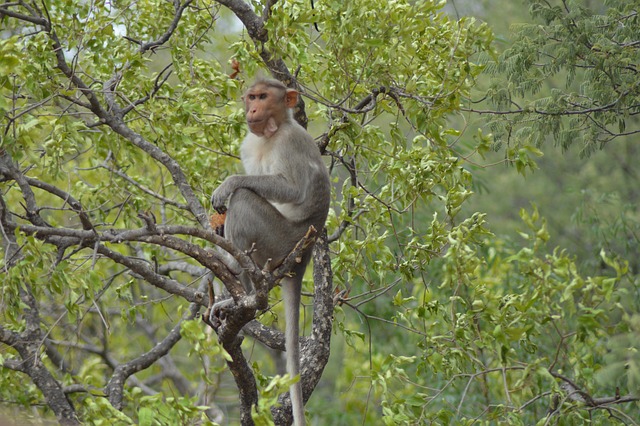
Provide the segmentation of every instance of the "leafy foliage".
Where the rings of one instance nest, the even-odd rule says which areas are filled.
[[[528,7],[535,22],[514,25],[515,39],[495,63],[488,63],[488,70],[506,76],[506,82],[499,77],[486,95],[502,112],[490,121],[497,145],[506,144],[517,147],[530,145],[539,146],[551,139],[564,150],[579,140],[583,155],[589,155],[614,139],[639,133],[637,116],[640,93],[638,82],[640,51],[638,41],[640,34],[637,11],[640,4],[636,1],[614,0],[588,3],[568,0],[552,1],[528,0]],[[550,90],[546,90],[546,82],[553,82]]]
[[[596,258],[578,259],[570,248],[553,247],[554,234],[535,206],[519,210],[519,241],[492,232],[490,214],[468,208],[478,181],[474,154],[488,155],[493,139],[508,142],[504,154],[523,171],[535,167],[544,139],[551,134],[564,147],[579,134],[588,146],[631,133],[637,106],[635,9],[615,0],[596,13],[569,1],[560,7],[531,0],[533,14],[547,26],[525,26],[494,66],[481,58],[496,57],[491,28],[471,18],[451,19],[436,1],[322,1],[243,2],[239,0],[154,2],[144,1],[99,4],[56,1],[46,5],[26,2],[0,4],[3,29],[0,38],[0,217],[3,263],[0,321],[0,399],[7,414],[57,419],[61,424],[285,424],[289,419],[283,394],[294,379],[314,391],[307,405],[307,417],[321,424],[527,424],[636,423],[640,377],[637,266],[624,258],[638,247],[592,237]],[[306,324],[302,378],[280,376],[282,339],[276,329],[282,314],[277,288],[270,293],[268,310],[240,309],[215,333],[196,318],[207,303],[207,285],[212,273],[232,292],[237,290],[213,247],[217,245],[245,263],[245,258],[210,230],[208,196],[227,175],[239,171],[237,147],[245,131],[239,99],[247,81],[261,73],[270,73],[302,90],[306,104],[296,117],[306,118],[331,171],[334,198],[326,233],[317,243],[314,270],[305,283],[303,320]],[[504,106],[521,96],[530,106],[492,121],[493,136],[472,129],[472,140],[450,124],[466,106],[485,70],[508,73],[509,84],[492,88],[489,97]],[[611,226],[598,231],[609,236],[632,236],[638,219],[630,207],[619,222],[599,211]],[[567,87],[544,100],[527,98],[552,76],[567,79]],[[267,286],[278,280],[251,263],[242,264]],[[575,222],[584,223],[597,217],[585,209]],[[240,348],[238,334],[243,326],[247,342]],[[627,128],[610,131],[621,119]]]

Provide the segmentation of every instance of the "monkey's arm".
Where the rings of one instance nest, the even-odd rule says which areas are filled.
[[[309,186],[307,182],[294,182],[280,174],[278,175],[234,175],[227,178],[213,193],[211,198],[212,208],[217,209],[224,206],[227,200],[234,191],[239,188],[244,188],[249,189],[264,198],[272,202],[283,203],[300,203],[305,200],[306,193],[305,189]]]

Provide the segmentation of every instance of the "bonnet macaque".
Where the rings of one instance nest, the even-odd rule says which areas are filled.
[[[225,211],[225,204],[229,199],[224,226],[224,234],[238,249],[250,252],[253,260],[261,267],[268,264],[271,269],[276,268],[302,238],[311,226],[321,231],[327,217],[330,199],[330,185],[328,172],[323,162],[318,148],[309,133],[294,120],[292,110],[298,101],[298,92],[276,80],[262,79],[253,84],[243,97],[246,111],[246,119],[250,132],[243,141],[241,148],[241,157],[246,175],[231,175],[215,190],[211,198],[212,206],[218,211]],[[281,280],[286,316],[285,342],[287,366],[287,372],[293,377],[300,374],[299,311],[303,275],[311,257],[311,247],[303,253],[302,261],[294,266],[292,273]],[[301,382],[297,381],[290,390],[295,425],[303,426],[305,422]],[[240,275],[246,287],[249,280],[245,273]]]

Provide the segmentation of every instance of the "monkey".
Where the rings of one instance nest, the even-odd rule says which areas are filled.
[[[311,135],[293,118],[293,109],[297,105],[299,93],[275,79],[258,79],[244,94],[243,98],[249,132],[241,144],[241,160],[246,174],[228,176],[213,193],[211,199],[212,206],[217,212],[226,211],[224,234],[238,249],[246,251],[259,266],[269,265],[269,269],[273,270],[281,263],[312,225],[318,231],[324,227],[330,205],[330,177],[319,150]],[[312,247],[302,253],[302,261],[294,266],[291,274],[281,279],[285,311],[285,344],[287,372],[292,378],[300,374],[299,321],[302,282],[305,270],[310,260]],[[295,426],[304,426],[305,422],[301,380],[289,388]],[[246,274],[241,273],[240,277],[246,287],[251,284]]]

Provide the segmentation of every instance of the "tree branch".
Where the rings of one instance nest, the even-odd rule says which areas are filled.
[[[155,160],[164,165],[170,173],[180,192],[187,202],[189,209],[203,228],[210,229],[209,219],[197,196],[196,196],[178,162],[153,143],[149,142],[141,135],[137,133],[130,128],[119,118],[112,116],[106,117],[106,123],[118,134],[148,154]]]
[[[188,6],[194,1],[192,0],[187,0],[181,4],[177,1],[174,2],[175,8],[175,12],[174,17],[171,23],[165,32],[156,40],[144,43],[140,42],[136,42],[141,45],[139,49],[140,53],[146,53],[146,51],[155,49],[155,48],[164,44],[168,41],[175,31],[181,18],[183,13]],[[133,40],[128,38],[126,39]]]
[[[169,352],[181,338],[180,330],[183,322],[195,318],[199,310],[199,304],[192,303],[189,310],[162,341],[149,351],[126,363],[118,365],[104,390],[111,404],[118,410],[122,409],[123,390],[125,381],[132,375],[147,368]]]
[[[39,215],[39,211],[34,194],[25,176],[20,172],[7,151],[1,149],[0,154],[0,174],[12,179],[18,184],[22,193],[26,205],[24,206],[26,211],[27,217],[33,224],[43,227],[48,227],[48,225]]]
[[[69,194],[57,187],[48,183],[43,182],[36,179],[25,176],[26,182],[30,185],[46,191],[56,196],[65,201],[78,216],[82,225],[84,230],[92,230],[93,226],[88,215],[82,206],[79,201],[78,201]]]
[[[45,367],[40,355],[41,342],[45,339],[41,327],[41,320],[36,301],[29,283],[25,282],[19,289],[20,299],[24,305],[23,312],[25,323],[25,330],[19,334],[0,327],[0,341],[10,346],[17,351],[22,361],[8,360],[7,367],[27,374],[42,393],[48,406],[54,413],[59,423],[65,426],[80,425],[74,408],[67,398],[60,384],[56,379]]]
[[[623,396],[617,395],[613,397],[609,397],[595,398],[591,396],[591,394],[580,388],[577,384],[567,377],[552,371],[549,371],[552,376],[561,380],[561,387],[567,394],[567,398],[573,401],[581,402],[592,408],[606,408],[607,405],[631,402],[640,401],[640,397],[629,395]]]
[[[106,160],[99,166],[118,176],[123,179],[137,188],[141,191],[157,199],[164,204],[171,205],[180,209],[188,210],[188,206],[186,205],[167,198],[155,192],[149,188],[143,185],[129,176],[125,173],[117,169],[110,167],[107,163],[108,160]]]
[[[44,18],[40,16],[27,15],[12,11],[5,5],[0,5],[0,16],[5,16],[34,24],[39,26],[46,27],[49,25],[49,22]]]

